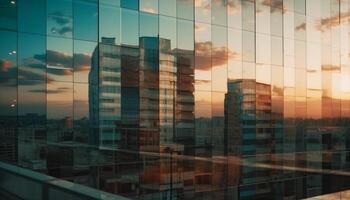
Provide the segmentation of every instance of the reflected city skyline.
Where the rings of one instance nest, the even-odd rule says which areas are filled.
[[[349,189],[350,139],[350,37],[350,0],[86,0],[3,0],[0,4],[0,161],[54,177],[132,199],[240,199],[291,199],[326,198],[338,194],[346,194]],[[4,183],[17,182],[6,178],[0,182],[0,190],[9,195]]]

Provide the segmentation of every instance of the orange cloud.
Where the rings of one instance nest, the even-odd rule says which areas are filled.
[[[0,71],[3,72],[7,72],[11,67],[13,63],[12,61],[8,60],[0,60]]]
[[[212,67],[219,66],[227,63],[227,60],[235,57],[239,54],[231,50],[224,47],[217,47],[213,48],[212,46],[212,42],[208,41],[206,42],[199,42],[195,44],[196,50],[196,69],[205,71],[207,70],[211,70]],[[210,59],[212,58],[217,58],[215,59]]]

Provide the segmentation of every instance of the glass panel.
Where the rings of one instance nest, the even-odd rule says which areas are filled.
[[[102,5],[116,6],[120,6],[120,0],[99,0],[99,4]],[[99,14],[101,14],[100,12]]]
[[[69,141],[72,140],[72,134],[73,122],[72,124],[73,116],[73,83],[69,83],[53,81],[47,84],[47,120],[48,136],[48,140],[51,142]]]
[[[195,0],[195,21],[200,22],[212,23],[211,22],[211,0]]]
[[[256,32],[261,33],[270,34],[271,25],[270,23],[271,19],[270,12],[270,6],[266,1],[260,2],[258,1],[256,4]],[[271,8],[271,12],[272,12],[274,8]]]
[[[242,29],[242,11],[241,0],[227,0],[227,15],[228,13],[227,19],[228,23],[228,27],[234,27],[232,28]]]
[[[255,29],[255,9],[254,2],[244,1],[242,1],[242,26],[244,30],[250,31],[254,31]]]
[[[194,18],[194,0],[177,0],[177,17],[180,18],[184,19],[193,20]]]
[[[0,99],[0,116],[3,117],[12,117],[17,115],[17,80],[11,79],[2,79],[0,82],[0,88],[1,94],[7,94],[2,96]],[[0,121],[4,122],[5,118]],[[11,118],[7,119],[10,120],[11,120]]]
[[[245,62],[243,62],[243,79],[254,79],[255,81],[256,75],[256,71],[255,73],[256,68],[255,63]]]
[[[284,94],[284,74],[283,67],[276,66],[272,66],[272,70],[271,74],[272,80],[271,78],[272,91],[272,95],[275,96],[283,96]]]
[[[228,29],[228,59],[231,60],[242,60],[242,31],[240,30],[232,29]]]
[[[89,42],[85,41],[75,40],[74,43],[74,82],[82,82],[87,83],[89,80],[90,73],[92,73],[91,66],[93,59],[96,59],[97,55],[97,43],[93,42]]]
[[[271,85],[271,69],[270,65],[262,64],[256,64],[256,82],[267,84]]]
[[[16,77],[17,75],[17,33],[13,32],[5,31],[0,31],[0,45],[1,43],[0,50],[0,78],[5,78]]]
[[[224,105],[225,93],[213,92],[212,93],[212,118],[213,116],[212,125],[213,139],[212,143],[213,147],[213,155],[224,155],[224,125],[223,127],[224,119]],[[216,172],[220,171],[220,169],[215,169]]]
[[[45,36],[20,33],[18,41],[19,41],[19,50],[18,55],[19,67],[18,71],[19,75],[19,79],[28,80],[46,80],[46,40]],[[48,77],[47,82],[52,81],[51,77]]]
[[[74,83],[74,125],[75,133],[78,133],[78,135],[83,133],[86,135],[80,135],[81,139],[87,137],[86,133],[88,133],[85,129],[89,127],[89,113],[90,115],[89,106],[89,84],[83,83]],[[86,126],[88,127],[83,127]]]
[[[271,37],[271,64],[275,65],[279,65],[282,66],[283,64],[283,45],[282,38],[276,37]],[[294,58],[295,57],[291,58],[294,62]],[[291,55],[294,55],[294,51],[293,54]]]
[[[138,10],[139,8],[139,0],[121,0],[121,6],[124,8],[132,9],[134,10]]]
[[[28,80],[20,80],[18,83],[18,124],[19,128],[18,133],[18,160],[19,164],[30,168],[34,168],[38,170],[43,170],[47,167],[46,156],[44,153],[46,146],[47,133],[46,128],[46,81]]]
[[[255,35],[253,32],[243,31],[243,46],[242,51],[243,49],[243,53],[242,55],[243,61],[254,62],[255,60]]]
[[[266,64],[270,64],[271,60],[271,38],[268,36],[264,34],[261,34],[257,33],[256,36],[256,61],[257,63]],[[274,50],[273,52],[272,50],[272,54],[275,54]],[[280,50],[282,50],[281,48]]]
[[[52,78],[53,80],[58,81],[72,81],[73,79],[73,41],[70,39],[57,38],[51,37],[47,37],[47,76]]]
[[[97,40],[97,33],[98,11],[97,0],[74,0],[74,11],[73,9],[74,17],[74,38],[78,39],[82,39],[86,40],[95,41]]]
[[[175,18],[170,17],[160,16],[159,19],[159,33],[160,43],[162,39],[169,40],[171,47],[170,45],[170,50],[175,50],[177,47],[177,39],[176,22],[177,22]]]
[[[122,32],[122,44],[133,45],[138,45],[139,43],[139,19],[138,12],[125,9],[122,9],[122,24],[121,28]]]
[[[227,0],[222,0],[220,1],[216,0],[212,0],[212,7],[211,5],[212,13],[212,23],[215,24],[225,26],[227,26]]]
[[[195,36],[196,40],[195,47],[195,70],[196,90],[204,90],[209,91],[211,90],[211,86],[212,72],[211,74],[212,68],[212,61],[211,57],[212,53],[211,32],[211,26],[203,23],[196,23],[195,27]]]
[[[46,32],[46,1],[44,0],[20,0],[22,1],[18,1],[18,22],[19,30],[21,31],[34,33],[45,34]]]
[[[37,122],[42,125],[45,125],[46,121],[46,82],[39,80],[20,80],[18,84],[18,115],[30,121],[21,120],[21,126],[22,128],[26,127],[30,128],[30,122]],[[37,117],[38,121],[35,121]],[[34,128],[31,129],[35,130]]]
[[[242,79],[243,73],[242,62],[240,61],[229,60],[228,63],[228,80]]]
[[[158,13],[158,0],[140,0],[140,11],[151,13]]]
[[[212,59],[212,91],[226,91],[227,85],[227,29],[222,27],[216,26],[212,26],[212,53],[211,51]]]
[[[108,4],[100,1],[99,12],[99,41],[103,43],[108,43],[107,39],[104,40],[103,38],[114,38],[115,44],[120,44],[121,40],[121,34],[120,27],[121,21],[120,8]]]
[[[17,30],[17,1],[13,0],[1,0],[0,3],[0,27],[2,28],[14,30]]]
[[[159,13],[163,15],[171,16],[175,17],[176,15],[176,0],[159,0]]]
[[[279,36],[282,36],[283,34],[283,11],[279,9],[273,9],[275,10],[271,10],[271,31],[270,29],[271,35]]]
[[[294,8],[295,12],[302,13],[300,14],[305,14],[306,0],[295,0]]]
[[[16,163],[18,158],[17,141],[18,143],[17,132],[17,79],[0,79],[0,92],[1,96],[0,101],[0,133],[1,141],[0,160],[3,162],[9,162]]]
[[[48,0],[47,3],[47,33],[48,35],[64,37],[72,37],[73,29],[73,21],[72,4],[72,0]]]
[[[194,50],[194,29],[193,22],[185,20],[181,20],[179,19],[177,20],[178,32],[178,47],[179,49],[188,50]]]

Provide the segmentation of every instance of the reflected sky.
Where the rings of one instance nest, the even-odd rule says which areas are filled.
[[[294,165],[285,165],[284,172],[318,170],[308,166],[319,160],[319,152],[311,155],[305,166],[296,166],[297,161],[305,161],[293,154],[281,159],[277,152],[292,152],[303,146],[300,151],[307,151],[314,147],[298,141],[315,133],[319,135],[348,131],[341,130],[350,116],[350,80],[349,35],[350,5],[348,1],[292,0],[158,0],[48,0],[46,6],[21,1],[17,6],[8,1],[0,1],[0,89],[2,96],[0,100],[0,116],[46,115],[48,127],[63,135],[72,133],[65,128],[73,128],[86,135],[93,133],[96,141],[104,144],[148,151],[160,156],[162,151],[172,151],[175,145],[179,159],[198,152],[192,146],[197,136],[205,136],[206,141],[198,141],[203,145],[207,143],[211,147],[195,146],[199,153],[215,163],[214,159],[227,156],[227,152],[245,157],[242,162],[243,169],[228,170],[236,177],[242,176],[241,183],[255,183],[269,179],[266,169],[280,170],[279,162],[294,163]],[[195,172],[193,162],[177,168],[182,173],[180,183],[196,189],[196,183],[203,181],[205,186],[223,189],[224,169],[213,165],[204,171]],[[148,165],[148,161],[137,169],[145,170],[131,178],[139,181],[130,186],[130,190],[139,194],[147,190],[139,186],[155,180],[153,175],[170,166],[159,161],[156,167]],[[348,141],[338,136],[329,141],[337,141],[330,146],[343,150],[348,147],[337,140]],[[115,181],[124,180],[124,169],[115,167]],[[157,173],[157,178],[165,185],[169,183],[168,173]],[[241,142],[236,150],[223,148],[229,142]],[[69,137],[62,136],[64,142],[71,141]],[[63,121],[67,127],[59,127]],[[255,172],[255,167],[264,168]],[[237,158],[228,156],[228,160]],[[310,138],[314,141],[321,138]],[[121,158],[113,153],[113,157]]]

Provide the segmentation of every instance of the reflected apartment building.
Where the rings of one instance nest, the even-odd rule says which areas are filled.
[[[1,0],[0,5],[0,175],[4,162],[11,164],[14,169],[23,168],[70,182],[60,185],[62,180],[54,180],[57,186],[73,189],[79,184],[102,191],[132,199],[196,199],[239,200],[302,199],[350,189],[350,163],[350,63],[349,24],[350,0],[105,0]],[[4,177],[0,182],[0,195],[15,197],[24,195],[9,194],[8,185],[21,185],[27,183]],[[40,194],[51,194],[47,186],[49,182]]]
[[[97,127],[90,130],[90,144],[97,147],[99,156],[103,157],[103,167],[97,167],[97,180],[106,191],[117,193],[123,193],[127,195],[142,195],[146,198],[152,198],[172,195],[177,196],[182,196],[185,190],[193,190],[193,185],[184,186],[185,181],[193,183],[193,168],[187,163],[188,168],[182,169],[188,161],[176,160],[175,155],[191,155],[193,136],[185,133],[192,133],[193,127],[193,69],[191,69],[191,59],[185,57],[192,52],[175,51],[171,49],[170,40],[156,37],[141,37],[140,42],[140,48],[132,46],[116,45],[115,38],[102,38],[102,42],[95,50],[92,57],[92,66],[89,76],[89,101],[90,125]],[[133,161],[137,164],[123,164]],[[139,162],[146,163],[141,167]]]

